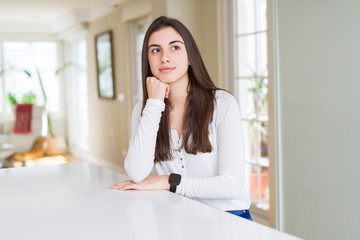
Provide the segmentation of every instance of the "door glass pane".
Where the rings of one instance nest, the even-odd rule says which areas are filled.
[[[269,171],[267,167],[263,167],[256,165],[248,164],[247,168],[249,172],[250,178],[250,195],[252,203],[253,203],[258,207],[260,207],[264,209],[268,209],[269,205]]]
[[[141,60],[142,56],[142,47],[147,27],[147,23],[146,18],[135,21],[133,25],[134,31],[135,45],[134,49],[136,58],[135,61],[135,71],[133,87],[134,87],[133,105],[134,105],[143,98],[142,81],[142,64]]]
[[[256,31],[255,18],[255,4],[254,0],[238,0],[236,3],[236,15],[238,16],[237,23],[237,34],[239,34],[252,33]]]
[[[260,170],[260,167],[256,165],[250,164],[249,163],[250,177],[250,194],[251,202],[254,203],[258,203],[259,190],[260,188],[258,178],[259,175],[258,174]]]
[[[245,119],[253,118],[255,114],[254,97],[254,92],[250,91],[250,90],[255,88],[256,87],[254,83],[254,82],[248,80],[250,79],[243,78],[244,79],[239,79],[236,81],[237,93],[239,97],[239,101],[241,112],[241,116],[244,120]]]
[[[259,154],[259,148],[258,150],[259,142],[259,135],[257,130],[255,126],[256,126],[256,121],[252,120],[248,121],[248,134],[247,138],[249,143],[249,153],[250,155],[248,161],[253,163],[257,163],[258,158]]]
[[[260,129],[260,159],[263,161],[262,164],[267,166],[269,165],[268,154],[268,122],[261,122],[259,123]]]
[[[248,117],[255,118],[259,119],[264,121],[268,119],[268,78],[264,77],[255,76],[253,77],[248,79],[248,88],[250,100],[253,107],[251,108],[252,112],[248,114]]]
[[[258,198],[259,196],[258,203],[258,207],[260,207],[264,209],[268,209],[269,207],[269,169],[266,167],[261,167],[260,175],[258,178],[259,183],[260,181],[258,192]]]
[[[257,75],[262,76],[267,76],[268,67],[267,64],[267,34],[265,33],[261,33],[256,35],[256,60],[257,58],[256,65],[256,71]]]
[[[256,60],[255,43],[256,45],[255,39],[255,35],[251,35],[247,36],[241,37],[237,39],[237,71],[237,76],[240,77],[248,77],[253,75],[256,71]]]
[[[257,0],[255,1],[256,7],[256,31],[266,31],[267,27],[266,15],[267,7],[267,0]]]

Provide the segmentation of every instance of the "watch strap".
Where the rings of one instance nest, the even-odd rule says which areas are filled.
[[[177,185],[175,184],[170,184],[170,192],[171,192],[175,193],[177,188]]]

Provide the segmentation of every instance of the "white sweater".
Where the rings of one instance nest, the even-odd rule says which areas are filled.
[[[182,142],[182,136],[180,140],[176,130],[171,130],[171,148],[173,159],[169,161],[165,161],[155,164],[155,170],[158,175],[169,175],[174,172],[182,175],[181,183],[177,188],[176,193],[191,198],[193,198],[216,208],[223,210],[237,210],[248,209],[250,205],[249,195],[244,183],[245,166],[244,153],[244,146],[240,112],[238,104],[234,97],[226,91],[217,90],[215,95],[216,99],[216,103],[214,111],[213,120],[209,125],[209,138],[213,148],[212,152],[208,153],[199,153],[195,155],[186,153],[184,149],[179,149]],[[154,166],[154,159],[156,139],[162,112],[164,111],[165,105],[161,100],[152,99],[148,99],[141,117],[141,111],[142,105],[140,101],[133,110],[131,125],[132,125],[132,135],[127,155],[124,163],[126,171],[130,178],[135,182],[139,182],[145,179],[151,172]]]

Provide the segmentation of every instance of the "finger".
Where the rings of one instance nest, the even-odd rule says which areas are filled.
[[[118,184],[114,184],[114,185],[109,186],[109,188],[114,189],[118,187]]]
[[[136,184],[132,182],[130,182],[126,184],[122,184],[116,187],[118,190],[126,191],[127,190],[132,190],[136,189]]]
[[[155,83],[156,82],[160,82],[160,80],[155,77],[151,76],[149,77],[147,77],[146,82],[148,84]]]
[[[117,186],[131,182],[132,181],[129,180],[122,182],[111,185],[110,187],[115,186]]]
[[[115,184],[108,187],[111,189],[120,190],[124,185],[125,184]]]
[[[109,189],[117,190],[121,190],[121,191],[129,189],[128,185],[114,185],[109,187],[111,188]]]
[[[138,189],[134,186],[136,185],[131,184],[131,185],[122,186],[124,187],[120,190],[125,190],[123,191],[130,190],[136,190]]]
[[[135,183],[134,182],[130,180],[129,180],[119,183],[109,186],[109,188],[113,189],[120,190],[125,186],[131,184]]]
[[[113,186],[109,186],[109,188],[115,190],[119,190],[120,188],[120,186],[112,185]]]
[[[170,91],[170,86],[166,84],[165,97],[166,98],[168,98]]]

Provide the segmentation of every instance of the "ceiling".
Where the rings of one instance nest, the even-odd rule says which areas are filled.
[[[126,0],[0,0],[0,33],[26,32],[39,33],[56,33],[76,23],[83,22],[89,22],[110,12],[117,8],[118,4]]]

